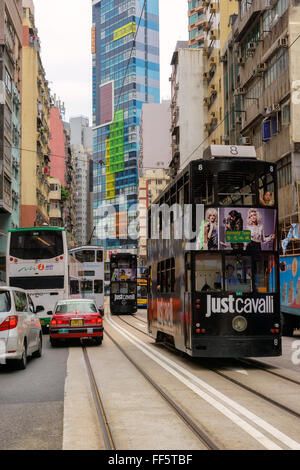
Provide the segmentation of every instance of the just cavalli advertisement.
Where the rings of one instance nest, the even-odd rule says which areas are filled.
[[[199,229],[196,250],[236,250],[249,252],[256,251],[271,251],[275,249],[277,245],[276,222],[276,210],[251,208],[209,208],[205,211],[204,220]]]

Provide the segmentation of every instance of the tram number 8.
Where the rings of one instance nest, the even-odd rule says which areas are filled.
[[[236,146],[230,146],[230,152],[231,154],[236,156],[237,155],[239,154],[238,149]]]

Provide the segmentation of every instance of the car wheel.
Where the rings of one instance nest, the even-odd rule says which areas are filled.
[[[42,337],[40,333],[39,338],[38,344],[38,348],[32,355],[33,357],[40,358],[42,355]]]
[[[103,340],[103,338],[101,337],[97,338],[95,338],[95,341],[96,345],[101,345]]]
[[[13,361],[15,362],[15,368],[18,370],[22,370],[26,369],[27,363],[27,345],[25,339],[24,341],[22,351],[22,355],[21,359]]]

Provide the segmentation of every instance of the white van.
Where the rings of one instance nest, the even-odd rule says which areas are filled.
[[[4,364],[8,361],[12,361],[17,369],[25,369],[27,364],[27,356],[41,357],[42,353],[42,332],[39,318],[35,310],[32,300],[24,289],[2,286],[0,288],[0,364]]]

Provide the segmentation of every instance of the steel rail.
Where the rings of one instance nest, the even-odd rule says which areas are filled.
[[[95,405],[100,424],[103,432],[105,443],[107,450],[116,450],[114,442],[111,433],[100,394],[91,365],[86,348],[82,346],[83,353],[88,374]]]
[[[218,450],[217,446],[209,439],[206,435],[186,414],[162,389],[156,382],[152,380],[148,374],[137,364],[117,342],[106,330],[106,334],[110,339],[129,361],[154,388],[179,416],[196,436],[205,446],[209,450]]]
[[[219,371],[204,365],[206,369],[211,371],[240,387],[249,392],[255,395],[271,404],[277,407],[297,418],[300,418],[300,414],[286,406],[259,392],[248,386],[243,384],[237,380],[227,376],[227,375]],[[270,371],[270,373],[280,377],[281,378],[289,381],[298,385],[300,383],[295,380],[287,378],[278,374],[274,372]],[[121,317],[119,317],[122,321],[130,326],[135,329],[149,337],[149,335],[136,327],[132,325]],[[178,352],[173,348],[168,348],[173,351]],[[239,359],[240,362],[243,362],[243,359]],[[266,370],[265,369],[261,367],[262,370]],[[244,361],[245,363],[248,361]]]

